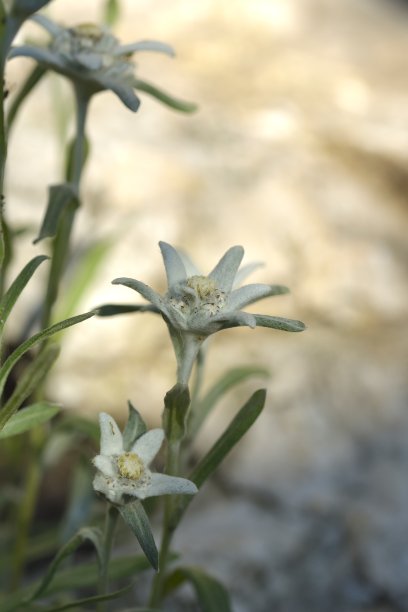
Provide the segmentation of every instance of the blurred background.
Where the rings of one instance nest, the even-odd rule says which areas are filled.
[[[408,3],[395,0],[123,0],[115,34],[125,43],[148,38],[169,42],[176,49],[176,60],[150,53],[137,55],[138,74],[181,98],[196,102],[200,110],[191,116],[174,113],[141,93],[141,110],[133,116],[110,92],[93,98],[88,129],[92,152],[83,183],[84,205],[76,221],[75,252],[79,254],[91,244],[101,245],[104,254],[76,312],[104,303],[140,301],[130,290],[109,284],[114,277],[131,276],[165,291],[164,271],[157,243],[161,239],[186,250],[204,273],[208,273],[229,246],[243,244],[246,262],[265,261],[250,280],[286,284],[292,293],[256,304],[254,311],[304,320],[309,329],[301,334],[245,328],[226,331],[210,340],[206,386],[231,366],[254,364],[268,367],[270,378],[248,381],[221,403],[198,439],[197,455],[207,448],[255,388],[268,387],[266,411],[213,481],[195,501],[175,542],[187,560],[203,565],[230,586],[236,612],[373,612],[408,611],[408,383],[407,379],[408,227]],[[159,424],[164,393],[174,384],[175,365],[169,338],[160,318],[146,314],[92,320],[66,333],[64,349],[49,385],[49,397],[92,419],[103,409],[124,420],[129,398],[151,424]],[[28,226],[34,240],[43,213],[48,185],[62,180],[61,138],[72,131],[70,89],[62,79],[50,76],[41,83],[22,112],[9,143],[8,216],[11,224]],[[103,1],[57,0],[49,8],[48,14],[67,26],[101,20]],[[9,78],[11,92],[33,64],[19,59],[10,63]],[[16,255],[16,269],[31,256],[44,252],[45,244],[27,247],[26,234]],[[14,319],[16,334],[39,289],[33,284]],[[34,24],[21,33],[21,39],[46,40]]]

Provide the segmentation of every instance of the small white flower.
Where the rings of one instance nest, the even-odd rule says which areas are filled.
[[[125,503],[124,496],[130,496],[142,499],[149,497],[171,494],[195,494],[198,490],[194,483],[186,479],[153,472],[148,468],[159,451],[164,439],[164,431],[160,429],[153,429],[141,435],[132,445],[129,451],[125,451],[123,437],[114,419],[108,413],[101,413],[99,417],[101,435],[100,454],[93,459],[93,463],[98,470],[93,482],[94,489],[102,494],[111,502],[119,505]]]
[[[92,24],[83,24],[76,27],[64,28],[43,15],[35,15],[31,19],[47,30],[51,37],[48,48],[30,45],[24,45],[12,48],[9,54],[9,59],[20,56],[25,56],[33,58],[40,64],[69,78],[89,96],[102,90],[112,90],[128,108],[134,111],[138,109],[140,102],[134,91],[140,85],[139,89],[148,88],[154,90],[147,92],[157,96],[158,90],[143,81],[138,81],[135,76],[135,66],[131,59],[132,54],[139,51],[157,51],[173,56],[174,52],[170,46],[156,41],[144,41],[123,45],[106,29]]]
[[[208,276],[204,276],[195,271],[190,261],[169,244],[159,242],[165,266],[168,284],[168,291],[163,297],[141,281],[128,278],[116,278],[112,284],[122,284],[135,290],[152,304],[156,311],[160,312],[167,324],[174,347],[178,364],[178,381],[187,384],[193,364],[202,343],[208,336],[223,329],[240,326],[247,326],[253,328],[257,326],[269,327],[286,331],[301,331],[306,327],[299,321],[264,315],[251,314],[240,310],[246,306],[265,297],[286,293],[288,289],[280,285],[250,284],[235,289],[236,279],[242,280],[246,273],[253,270],[255,266],[249,266],[238,271],[245,251],[242,246],[231,246]]]

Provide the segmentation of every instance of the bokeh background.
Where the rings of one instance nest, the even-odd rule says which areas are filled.
[[[109,285],[116,276],[131,276],[164,291],[165,279],[157,242],[162,239],[186,250],[204,272],[208,272],[231,244],[243,244],[247,261],[266,262],[252,277],[254,281],[289,285],[292,294],[264,300],[254,311],[302,319],[309,327],[302,335],[262,329],[229,330],[211,339],[206,385],[231,366],[254,364],[268,367],[271,377],[247,382],[222,402],[197,441],[197,454],[205,451],[253,389],[268,387],[266,412],[195,502],[175,542],[188,560],[203,565],[229,585],[236,612],[383,612],[408,610],[408,423],[407,403],[408,205],[408,2],[383,0],[121,0],[122,13],[114,32],[124,42],[150,38],[166,41],[176,48],[176,59],[149,53],[137,55],[138,74],[200,107],[193,116],[178,115],[143,94],[140,111],[133,115],[109,92],[94,97],[88,130],[93,152],[84,177],[84,205],[77,219],[74,252],[79,255],[91,244],[109,244],[77,312],[108,302],[132,302],[137,296],[127,289]],[[159,423],[164,393],[173,385],[175,366],[170,343],[160,318],[148,314],[91,320],[65,334],[63,352],[49,385],[49,396],[92,419],[103,409],[124,420],[129,397],[151,424]],[[8,215],[12,225],[27,225],[34,239],[44,209],[47,185],[61,181],[62,164],[61,141],[72,129],[70,89],[61,78],[44,79],[21,114],[9,144]],[[55,0],[48,14],[67,25],[101,20],[102,1]],[[31,66],[29,60],[13,60],[9,71],[10,95]],[[44,252],[45,245],[27,246],[27,233],[16,256],[16,268],[29,257]],[[39,296],[34,282],[15,317],[16,334],[28,308]],[[41,40],[42,32],[32,24],[20,37]],[[189,611],[187,591],[183,605]]]

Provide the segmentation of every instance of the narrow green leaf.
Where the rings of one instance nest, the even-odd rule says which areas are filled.
[[[75,262],[75,266],[71,266],[69,281],[64,290],[64,298],[60,307],[58,307],[56,319],[64,319],[71,316],[77,311],[83,297],[89,289],[112,246],[111,240],[101,240],[90,245],[81,255],[78,262]]]
[[[103,535],[100,529],[93,527],[84,527],[77,532],[60,550],[56,555],[50,564],[44,576],[26,601],[30,602],[36,599],[46,592],[49,585],[58,569],[58,567],[63,560],[77,550],[78,547],[86,541],[90,541],[94,545],[99,563],[100,563],[103,555]]]
[[[105,595],[98,595],[85,598],[69,602],[65,604],[47,608],[41,610],[41,612],[61,612],[68,609],[73,608],[79,610],[81,606],[84,606],[89,604],[116,599],[130,590],[134,586],[133,582],[125,587],[116,591],[109,593]]]
[[[254,393],[239,411],[224,432],[207,453],[196,466],[188,478],[200,488],[207,478],[213,473],[233,447],[234,447],[253,424],[262,411],[265,403],[266,392],[263,388]],[[175,528],[192,499],[187,496],[180,496],[177,506],[169,522]]]
[[[164,593],[166,594],[188,581],[193,587],[202,612],[231,612],[232,609],[228,592],[222,584],[213,577],[205,573],[199,568],[189,566],[187,567],[178,567],[167,577],[164,586]]]
[[[195,402],[190,413],[188,428],[189,436],[195,437],[202,424],[214,408],[219,400],[224,396],[224,394],[237,385],[252,377],[260,377],[265,378],[269,376],[269,372],[265,368],[254,366],[241,366],[230,370],[220,377],[204,396],[202,399]]]
[[[104,7],[103,17],[103,21],[111,28],[117,23],[120,17],[121,9],[119,0],[105,0]]]
[[[131,313],[136,312],[150,312],[159,314],[159,310],[155,306],[151,305],[143,305],[121,304],[106,304],[96,308],[95,312],[97,316],[102,317],[112,316]]]
[[[79,315],[57,323],[39,332],[21,344],[5,361],[0,369],[0,396],[3,390],[6,380],[12,368],[27,351],[47,338],[71,326],[75,325],[92,317],[95,313],[92,311],[81,315]],[[4,425],[1,418],[2,412],[0,409],[0,430]]]
[[[58,357],[60,351],[60,347],[54,343],[44,347],[30,364],[26,368],[23,373],[19,378],[16,387],[11,396],[0,411],[0,433],[2,428],[20,407],[29,396],[37,390],[47,375],[49,371]]]
[[[118,507],[122,517],[133,532],[138,540],[141,547],[153,568],[157,571],[158,569],[158,553],[147,514],[146,513],[141,502],[137,500]]]
[[[45,423],[51,419],[60,411],[61,407],[55,404],[51,404],[46,402],[39,402],[21,410],[10,418],[4,427],[0,432],[0,439],[1,439],[18,435],[27,431],[38,425]]]
[[[300,332],[305,330],[306,328],[305,324],[302,321],[289,319],[275,316],[261,315],[256,314],[255,317],[257,326],[267,327],[279,330],[293,332]]]
[[[76,563],[70,567],[60,569],[54,576],[51,583],[48,585],[46,593],[47,597],[51,595],[63,592],[68,593],[82,589],[88,589],[98,586],[100,578],[97,564],[93,561],[88,561],[81,563]],[[132,577],[146,570],[150,569],[150,564],[144,555],[112,558],[109,565],[109,579],[113,582],[126,578]],[[2,612],[10,612],[14,610],[21,610],[21,601],[28,601],[31,593],[39,587],[41,580],[34,585],[25,588],[18,593],[6,597],[0,598],[0,608]],[[28,603],[24,610],[28,609]]]
[[[130,401],[128,401],[128,405],[129,417],[123,432],[123,442],[124,450],[129,451],[132,446],[137,439],[147,431],[147,427],[145,423],[140,414]]]
[[[49,187],[48,203],[43,221],[38,236],[33,242],[35,244],[45,238],[51,238],[56,235],[59,223],[65,210],[69,208],[75,210],[79,205],[79,201],[77,192],[74,186],[68,183],[65,183],[57,185],[53,185]]]
[[[0,333],[1,333],[5,323],[12,309],[18,298],[40,264],[49,258],[43,255],[35,257],[27,263],[25,267],[23,268],[4,295],[0,302]]]
[[[215,470],[227,455],[253,424],[262,411],[265,403],[266,392],[263,388],[254,393],[240,410],[225,431],[201,461],[197,465],[189,477],[199,488],[205,481]]]
[[[181,112],[190,113],[194,112],[199,108],[196,104],[178,99],[172,96],[153,85],[141,79],[135,79],[133,84],[136,89],[152,96],[162,103],[173,109]]]
[[[97,565],[93,562],[85,562],[87,563],[76,564],[71,567],[63,569],[56,574],[52,582],[47,589],[47,594],[52,594],[63,591],[75,590],[83,588],[90,588],[98,585],[100,578]],[[109,564],[109,580],[113,582],[117,580],[134,576],[137,574],[150,569],[150,564],[144,555],[112,558]]]
[[[47,71],[45,67],[37,63],[28,75],[17,93],[13,98],[7,116],[7,126],[9,133],[12,127],[20,109],[23,103],[35,87],[40,81]]]

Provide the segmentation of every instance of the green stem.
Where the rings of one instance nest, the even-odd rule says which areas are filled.
[[[102,555],[99,578],[99,595],[104,595],[108,592],[109,580],[108,573],[114,534],[119,514],[117,509],[113,505],[108,505],[105,519],[104,536]],[[100,602],[98,608],[98,612],[104,612],[106,608],[106,602]]]
[[[52,311],[58,295],[59,287],[69,253],[71,235],[77,208],[74,204],[67,207],[59,225],[57,233],[54,239],[52,257],[43,312],[42,323],[43,328],[50,326],[52,316]],[[80,182],[85,159],[85,143],[86,139],[85,134],[85,126],[90,97],[84,94],[79,87],[75,87],[76,105],[76,135],[72,153],[68,166],[67,177],[68,182],[74,185],[79,197]]]
[[[5,89],[5,66],[8,49],[7,36],[7,18],[3,3],[0,6],[0,97],[0,296],[2,295],[4,286],[6,251],[6,228],[4,218],[4,179],[7,154],[7,142],[4,107],[4,101],[6,96]]]
[[[166,496],[164,510],[163,527],[163,531],[159,557],[159,572],[155,574],[152,585],[149,603],[150,608],[158,605],[162,599],[164,582],[166,574],[166,567],[169,555],[171,542],[173,537],[176,525],[173,525],[171,518],[174,514],[174,507],[177,502],[177,496],[172,495]],[[179,469],[180,442],[169,442],[167,448],[166,466],[165,473],[172,475],[178,475]]]
[[[11,589],[16,591],[19,587],[21,582],[25,563],[28,539],[30,529],[37,501],[41,478],[41,467],[40,463],[39,450],[43,443],[44,437],[43,432],[39,427],[31,431],[29,448],[30,456],[27,462],[27,470],[25,476],[24,495],[19,506],[18,511],[16,525],[16,539],[11,564],[12,571],[11,580]]]

